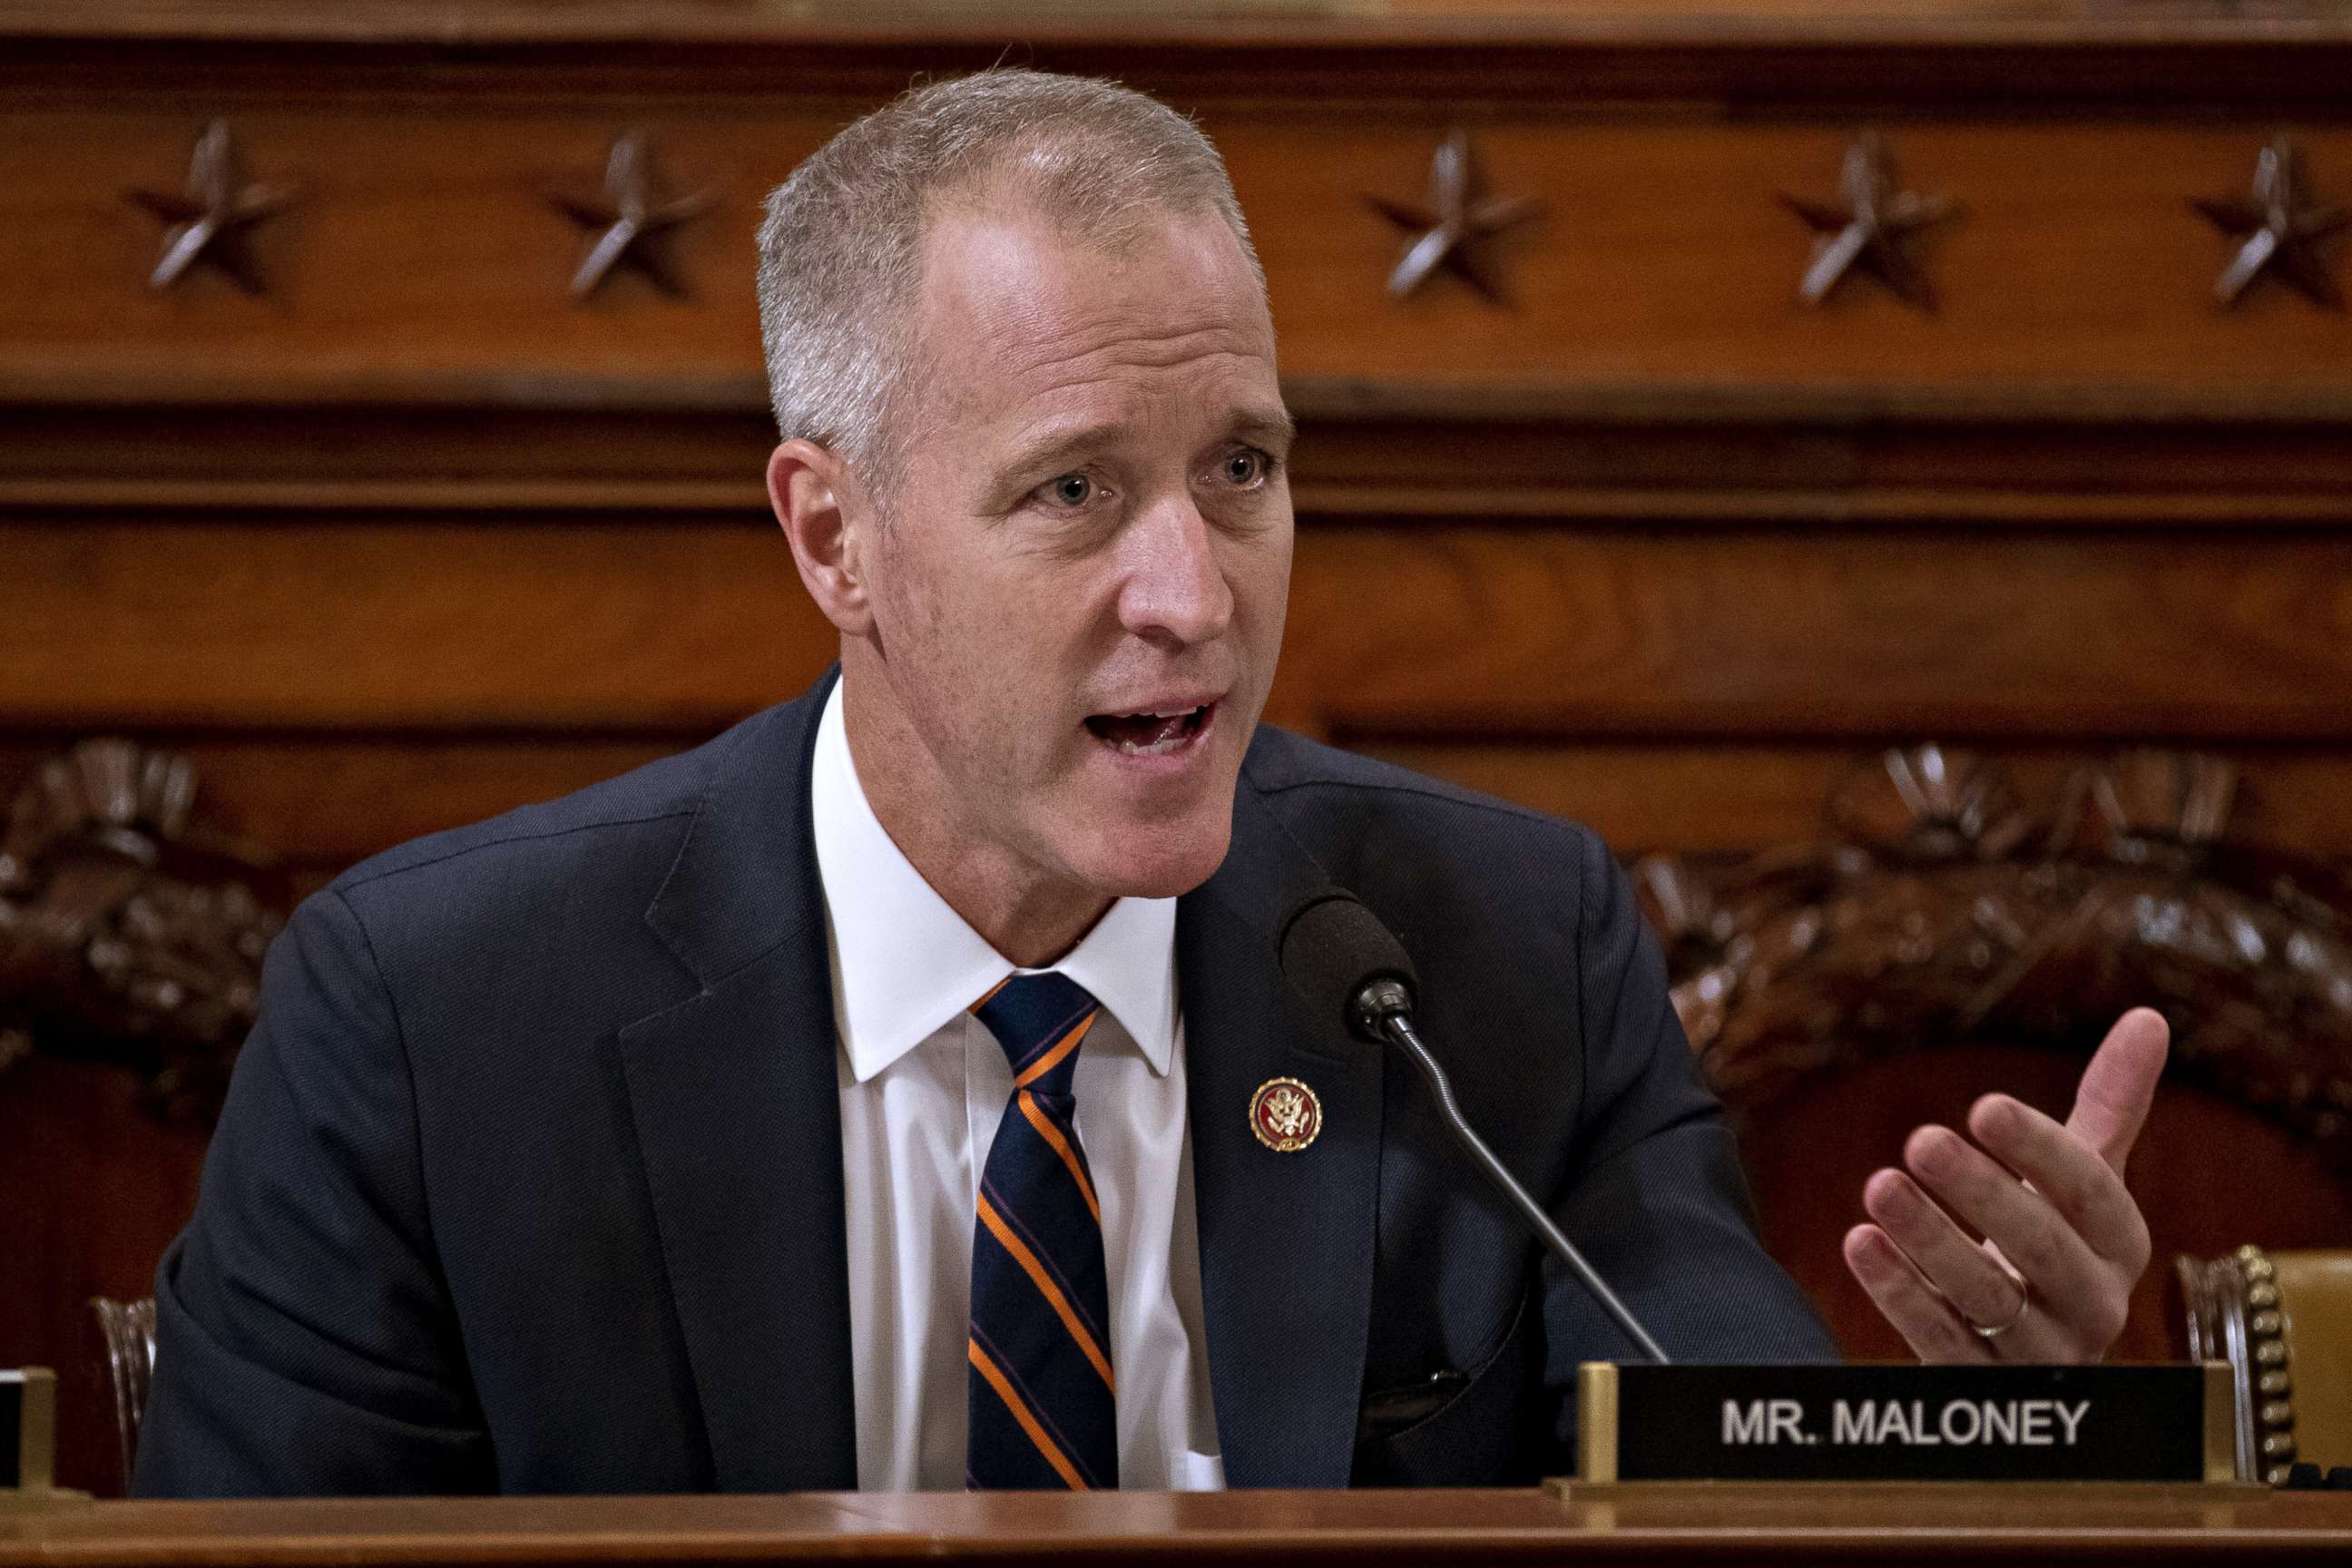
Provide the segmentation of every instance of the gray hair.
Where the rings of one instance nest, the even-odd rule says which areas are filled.
[[[1009,68],[919,87],[842,130],[770,195],[759,239],[758,293],[772,404],[782,438],[810,440],[845,455],[887,489],[900,455],[891,433],[892,415],[913,351],[911,324],[922,275],[922,249],[930,223],[952,199],[999,190],[1030,204],[1086,241],[1116,248],[1141,232],[1152,213],[1213,210],[1229,225],[1263,286],[1265,279],[1223,159],[1193,121],[1142,93],[1106,81]]]

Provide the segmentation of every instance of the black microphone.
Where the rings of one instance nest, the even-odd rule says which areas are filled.
[[[1444,1071],[1418,1036],[1412,1022],[1414,972],[1401,942],[1360,900],[1344,889],[1330,887],[1304,900],[1286,916],[1279,938],[1279,963],[1286,979],[1309,1000],[1322,1005],[1336,1001],[1349,1032],[1370,1043],[1392,1045],[1407,1056],[1428,1081],[1450,1133],[1490,1180],[1521,1213],[1553,1255],[1565,1263],[1623,1333],[1655,1364],[1668,1364],[1669,1357],[1465,1120]]]

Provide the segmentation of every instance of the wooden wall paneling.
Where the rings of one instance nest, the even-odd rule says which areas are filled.
[[[1629,121],[1571,126],[1494,124],[1476,138],[1494,190],[1544,202],[1549,216],[1506,238],[1515,309],[1499,312],[1464,288],[1433,286],[1395,305],[1380,293],[1396,240],[1357,195],[1369,182],[1391,195],[1413,195],[1450,104],[1433,103],[1422,121],[1305,134],[1237,126],[1222,136],[1267,266],[1286,372],[1447,384],[1952,386],[2162,384],[2179,395],[2258,385],[2273,394],[2340,388],[2352,323],[2276,289],[2257,290],[2236,313],[2215,310],[2210,289],[2226,251],[2188,198],[2243,192],[2269,128],[2167,124],[1924,123],[1887,131],[1908,184],[1963,201],[1966,213],[1921,237],[1916,247],[1940,290],[1937,310],[1926,316],[1864,285],[1849,285],[1815,310],[1796,297],[1810,240],[1774,194],[1832,194],[1849,126]],[[2352,134],[2326,129],[2305,136],[2314,170],[2352,192]],[[1253,190],[1283,193],[1251,206]]]
[[[415,837],[571,792],[702,742],[719,727],[719,723],[648,731],[385,731],[289,729],[250,731],[141,729],[143,740],[190,756],[201,784],[197,824],[205,841],[272,865],[294,892],[308,891],[367,856]],[[1733,857],[1811,839],[1820,832],[1830,791],[1871,762],[1859,741],[1417,740],[1343,731],[1331,737],[1351,749],[1588,825],[1625,856],[1657,851]],[[2323,860],[2352,860],[2352,747],[2228,743],[2214,749],[2242,770],[2233,839]],[[2000,763],[2028,798],[2052,800],[2074,773],[2106,759],[2112,748],[2078,742],[1995,742],[1969,748]],[[16,779],[85,731],[0,731],[0,782]]]
[[[340,65],[363,89],[427,77],[456,90],[528,64],[535,79],[610,92],[887,96],[919,72],[985,68],[1008,53],[1045,68],[1119,77],[1179,103],[1283,105],[1307,116],[1336,97],[1383,114],[1444,99],[1538,104],[1558,111],[1643,100],[1750,110],[1797,100],[1867,111],[1918,104],[2107,110],[2172,101],[2339,109],[2352,29],[2326,0],[2285,0],[2255,18],[2217,17],[2190,7],[2122,20],[2097,0],[1922,5],[1893,10],[1873,0],[1724,0],[1701,10],[1663,4],[1542,4],[1250,9],[1205,0],[1115,11],[1015,1],[979,14],[950,6],[880,16],[856,5],[793,10],[681,0],[595,0],[579,6],[490,0],[469,5],[461,30],[430,0],[384,0],[362,7],[323,7],[300,0],[213,6],[135,0],[8,0],[0,16],[19,73],[67,86],[205,75],[227,86],[278,81],[290,62]]]
[[[1392,386],[1290,376],[1284,393],[1301,427],[1290,479],[1301,519],[1322,524],[1507,522],[1677,528],[1750,523],[1799,532],[1823,526],[2305,530],[2352,522],[2352,389],[2330,419],[2330,397],[2315,395],[2297,418],[2262,417],[2252,398],[2202,416],[2168,409],[2161,391],[1932,393],[1750,388],[1706,395],[1612,387],[1542,391]],[[645,521],[764,515],[763,468],[775,432],[758,378],[727,374],[699,382],[585,383],[534,374],[433,387],[393,378],[333,397],[182,377],[168,387],[86,375],[67,385],[0,378],[0,510],[27,516],[151,510],[160,521],[197,513],[437,512],[490,521],[542,512]]]
[[[2282,536],[2252,552],[2231,534],[2146,536],[2125,541],[2074,534],[1703,531],[1587,529],[1527,532],[1465,527],[1454,530],[1331,530],[1301,537],[1281,711],[1359,734],[1393,728],[1443,733],[1847,736],[1865,743],[1887,735],[1948,733],[2311,738],[2343,735],[2352,713],[2339,646],[2352,605],[2352,547],[2329,535]],[[1365,603],[1389,603],[1387,584],[1411,584],[1380,617],[1357,613]]]
[[[141,729],[143,740],[189,756],[201,782],[200,829],[225,848],[269,862],[299,887],[314,886],[357,860],[403,841],[575,790],[708,740],[717,723],[673,730],[414,732],[288,729],[255,731]],[[1874,764],[1858,742],[1629,740],[1424,740],[1342,731],[1328,737],[1361,752],[1588,825],[1624,856],[1664,850],[1721,857],[1808,840],[1822,829],[1825,800],[1840,782]],[[2352,856],[2352,748],[2231,743],[2208,748],[2241,770],[2233,838],[2321,860]],[[2068,780],[2123,743],[1990,742],[1944,735],[2000,763],[2028,798],[2053,800]],[[0,731],[0,781],[11,781],[84,733],[81,729]]]
[[[673,237],[673,249],[697,296],[672,301],[640,278],[625,278],[583,303],[566,288],[584,247],[579,229],[543,197],[549,184],[599,184],[612,135],[633,125],[646,105],[551,105],[493,95],[463,103],[321,104],[280,95],[250,103],[214,102],[194,83],[169,104],[11,109],[0,121],[24,163],[7,183],[0,264],[16,284],[0,302],[0,363],[21,374],[81,377],[203,373],[261,385],[314,385],[384,377],[488,377],[523,364],[544,375],[709,378],[715,368],[757,373],[758,343],[750,274],[759,196],[824,137],[824,121],[787,116],[761,122],[678,104],[656,126],[662,162],[680,184],[718,185],[721,205]],[[216,113],[235,127],[254,178],[300,185],[303,204],[264,226],[251,243],[270,293],[249,300],[219,277],[199,276],[161,293],[144,286],[161,237],[156,224],[120,197],[124,184],[178,181],[198,130]]]
[[[2124,542],[2094,535],[1559,530],[1309,528],[1298,540],[1284,668],[1270,711],[1278,721],[1356,733],[1844,737],[1963,734],[2312,741],[2352,737],[2352,542],[2324,534],[2275,534],[2257,552],[2228,533],[2161,533]],[[830,658],[834,636],[802,592],[782,542],[756,520],[658,526],[536,521],[485,528],[395,521],[0,521],[0,554],[45,588],[0,623],[0,716],[16,726],[690,727],[724,721],[795,691]]]
[[[545,511],[646,521],[714,512],[741,518],[765,515],[764,462],[776,433],[761,386],[729,376],[706,386],[642,385],[622,399],[572,381],[522,374],[421,401],[393,384],[370,400],[323,401],[299,395],[271,402],[231,383],[180,385],[183,401],[158,401],[155,386],[93,375],[77,380],[72,399],[0,395],[0,511],[37,516],[145,509],[159,521],[206,512],[253,518],[297,510],[468,513],[476,523]]]
[[[2326,535],[2271,531],[2252,550],[2232,533],[1898,533],[1328,526],[1310,520],[1300,541],[1291,632],[1274,710],[1278,720],[1596,826],[1622,849],[1742,850],[1810,836],[1832,782],[1877,743],[1922,738],[1979,742],[2040,790],[2111,745],[2168,740],[2217,748],[2246,767],[2250,832],[2278,847],[2330,855],[2352,848],[2340,627],[2348,584],[2347,549]],[[568,790],[694,742],[803,686],[831,658],[832,636],[803,595],[781,541],[762,521],[223,521],[137,516],[0,526],[0,549],[44,590],[0,629],[0,756],[28,760],[42,742],[101,730],[130,731],[194,752],[226,832],[312,879],[404,838]],[[1349,608],[1401,585],[1401,611],[1370,626]]]
[[[1963,199],[1967,213],[1922,241],[1942,302],[1931,317],[1855,286],[1815,310],[1796,299],[1809,238],[1775,194],[1832,189],[1850,121],[1725,123],[1706,114],[1551,123],[1524,118],[1481,127],[1476,141],[1496,190],[1543,201],[1549,216],[1505,240],[1515,306],[1500,311],[1444,279],[1401,303],[1382,294],[1399,244],[1364,195],[1417,195],[1432,146],[1463,105],[1439,98],[1402,120],[1307,126],[1260,116],[1214,121],[1266,265],[1287,374],[1410,385],[1716,390],[1727,387],[2162,388],[2178,405],[2256,397],[2284,416],[2312,399],[2341,399],[2352,321],[2268,285],[2223,311],[2210,292],[2228,247],[2187,205],[2191,197],[2242,195],[2273,122],[1929,121],[1888,132],[1912,182]],[[210,104],[193,82],[169,104],[16,105],[0,113],[0,134],[23,155],[0,203],[0,374],[32,383],[232,376],[255,386],[323,392],[358,380],[481,383],[515,368],[587,380],[758,378],[751,258],[761,196],[838,122],[787,103],[545,102],[502,97],[441,102]],[[157,226],[120,196],[124,185],[176,180],[198,130],[216,111],[236,123],[257,177],[301,185],[306,197],[254,241],[271,294],[250,300],[216,276],[150,291]],[[719,205],[675,236],[693,300],[668,300],[640,279],[624,277],[584,303],[566,291],[582,237],[541,196],[549,183],[595,179],[614,132],[648,121],[677,184],[716,187]],[[2352,126],[2297,127],[2322,197],[2352,192]]]
[[[1359,751],[1591,826],[1622,856],[1661,851],[1723,857],[1811,841],[1823,833],[1826,804],[1838,785],[1877,765],[1867,749],[1855,741],[1664,739],[1425,740],[1344,732],[1333,737]],[[2321,743],[2250,744],[2228,742],[2199,748],[2229,760],[2241,773],[2231,837],[2319,860],[2352,856],[2352,746]],[[2116,737],[2104,745],[2079,741],[2020,742],[1944,732],[1932,738],[1987,758],[2001,767],[2025,800],[2055,802],[2074,775],[2106,760],[2116,747],[2149,737]]]
[[[2315,394],[2299,417],[2182,416],[2161,391],[2033,387],[1961,395],[1898,388],[1674,391],[1609,385],[1540,393],[1482,388],[1385,387],[1293,376],[1285,394],[1301,429],[1291,478],[1301,513],[1331,521],[1424,519],[1433,522],[1634,523],[1655,527],[1753,522],[1801,531],[1827,525],[2127,528],[2311,526],[2352,521],[2352,447],[2341,420],[2325,417],[2335,394]]]
[[[331,726],[413,729],[713,727],[796,691],[831,659],[835,636],[802,591],[787,549],[771,524],[745,521],[664,526],[541,521],[488,527],[425,521],[0,523],[0,553],[46,588],[0,629],[0,711],[16,723],[53,727]]]

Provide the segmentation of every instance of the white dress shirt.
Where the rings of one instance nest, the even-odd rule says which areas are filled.
[[[1016,969],[963,921],[913,868],[874,815],[850,754],[838,682],[821,717],[811,778],[815,848],[826,907],[837,1033],[858,1484],[862,1490],[962,1489],[966,1458],[969,1300],[979,1180],[1013,1084],[1002,1047],[967,1009]],[[1175,983],[1174,900],[1120,899],[1055,968],[1092,993],[1105,1011],[1082,1045],[1075,1079],[1077,1127],[1102,1209],[1122,1487],[1206,1490],[1223,1484],[1207,1372],[1186,1102],[1183,1035]]]

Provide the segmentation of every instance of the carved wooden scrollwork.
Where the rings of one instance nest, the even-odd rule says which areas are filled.
[[[2211,757],[2138,751],[2073,773],[2047,802],[2025,805],[1995,764],[1933,745],[1890,752],[1849,778],[1829,803],[1822,839],[1717,868],[1653,856],[1633,868],[1638,895],[1665,945],[1675,1008],[1718,1089],[1735,1107],[1754,1108],[1811,1072],[1878,1055],[1978,1038],[2086,1050],[2127,1006],[2158,1005],[2174,1025],[2177,1069],[2352,1158],[2352,889],[2335,869],[2234,840],[2228,832],[2237,778],[2231,763]]]
[[[259,869],[184,842],[196,782],[187,760],[118,740],[98,740],[41,763],[16,794],[0,842],[0,1040],[15,1039],[18,1050],[124,1062],[146,1074],[158,1110],[168,1115],[204,1118],[216,1111],[231,1063],[254,1018],[263,952],[283,921],[253,890]]]

